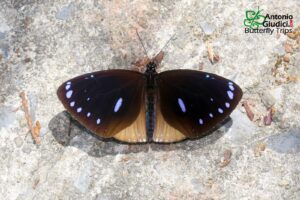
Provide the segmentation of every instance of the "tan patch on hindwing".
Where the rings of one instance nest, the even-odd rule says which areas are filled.
[[[146,117],[145,106],[142,102],[141,108],[139,114],[137,118],[131,125],[117,133],[117,134],[113,136],[116,139],[123,142],[134,143],[140,143],[147,142],[146,125]]]
[[[161,114],[160,108],[159,101],[157,101],[156,110],[156,125],[154,130],[153,139],[154,142],[169,143],[173,142],[177,142],[185,139],[187,137],[179,131],[168,124],[163,117],[162,112]]]

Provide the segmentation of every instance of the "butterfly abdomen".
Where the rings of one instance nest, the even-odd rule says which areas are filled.
[[[148,142],[152,141],[154,129],[155,127],[155,118],[156,114],[155,109],[155,89],[154,87],[148,87],[147,89],[146,106],[146,124],[147,138]]]

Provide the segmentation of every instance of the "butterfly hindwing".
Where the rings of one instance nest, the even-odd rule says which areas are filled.
[[[146,79],[144,75],[138,72],[123,70],[106,70],[82,75],[65,82],[58,89],[57,94],[66,109],[74,118],[91,131],[102,137],[115,137],[123,141],[133,141],[133,142],[146,140],[146,132],[144,124],[145,118],[144,104],[145,82]]]
[[[229,80],[214,74],[191,70],[173,70],[160,73],[157,77],[158,95],[159,106],[157,109],[162,115],[165,122],[189,138],[194,138],[204,136],[205,132],[227,118],[237,105],[242,96],[242,91],[238,85]],[[163,133],[164,130],[155,130],[158,132],[163,131],[160,134],[173,134],[171,133]]]

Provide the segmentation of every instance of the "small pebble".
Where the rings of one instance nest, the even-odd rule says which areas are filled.
[[[15,143],[18,148],[22,146],[24,142],[22,138],[21,137],[17,137],[13,139],[15,140],[14,141]]]
[[[276,102],[276,101],[273,95],[268,91],[265,91],[261,93],[261,99],[266,108],[271,108]]]
[[[31,148],[28,146],[24,146],[22,149],[23,152],[27,154],[29,154],[31,152]]]
[[[287,53],[292,53],[293,51],[292,46],[290,44],[286,43],[284,46],[286,54]]]
[[[6,33],[4,32],[0,32],[0,39],[4,39],[6,35]]]
[[[289,54],[285,54],[283,58],[283,59],[285,62],[289,62],[290,60],[290,54],[288,53]]]
[[[201,22],[200,24],[201,28],[206,35],[210,35],[215,31],[215,27],[211,24],[206,22]]]
[[[287,36],[292,39],[296,39],[297,36],[296,35],[294,32],[290,32],[292,33],[287,33]]]
[[[67,19],[71,18],[72,14],[73,14],[74,8],[72,4],[70,4],[70,5],[62,7],[58,12],[56,15],[56,18],[62,20],[69,20]]]

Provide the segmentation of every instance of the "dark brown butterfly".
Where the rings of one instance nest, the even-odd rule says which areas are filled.
[[[58,89],[57,94],[64,106],[71,115],[84,126],[99,136],[106,138],[114,138],[121,141],[130,143],[151,142],[151,141],[165,143],[176,142],[188,138],[197,138],[205,135],[205,132],[212,128],[227,118],[237,105],[242,96],[242,91],[240,87],[232,81],[214,74],[192,70],[174,70],[157,73],[156,69],[163,57],[163,51],[147,63],[147,68],[145,73],[141,73],[127,70],[112,70],[100,71],[82,75],[72,79],[62,84]]]

